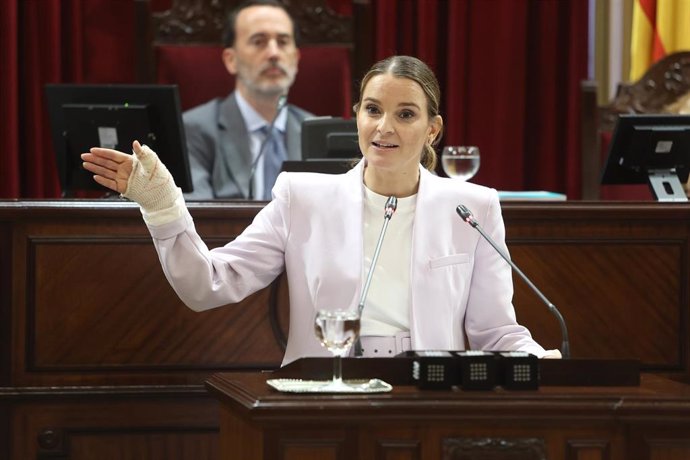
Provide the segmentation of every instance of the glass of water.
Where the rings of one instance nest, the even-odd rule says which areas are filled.
[[[449,177],[461,180],[466,181],[475,176],[479,169],[480,165],[480,152],[478,147],[474,146],[447,146],[443,149],[441,157],[443,170]]]
[[[334,364],[332,381],[319,391],[330,391],[334,392],[345,391],[351,388],[342,380],[342,357],[348,354],[351,347],[359,337],[360,327],[360,317],[358,308],[353,310],[319,310],[316,315],[315,320],[315,333],[321,344],[331,352],[334,356]]]

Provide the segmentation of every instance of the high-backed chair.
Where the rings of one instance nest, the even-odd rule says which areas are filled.
[[[173,0],[171,8],[165,11],[152,13],[150,0],[136,0],[137,28],[137,64],[138,80],[143,83],[157,83],[178,84],[183,111],[215,97],[225,97],[234,88],[234,78],[228,74],[221,60],[223,31],[227,14],[240,0]],[[295,19],[301,39],[300,47],[301,57],[297,78],[288,96],[289,101],[315,114],[350,117],[352,113],[352,89],[353,21],[351,17],[339,16],[327,5],[326,0],[283,0]]]
[[[615,125],[618,115],[622,113],[663,113],[664,109],[690,90],[690,51],[684,51],[668,55],[655,63],[638,81],[631,84],[619,84],[615,98],[610,103],[600,108],[600,129],[611,131]]]
[[[647,185],[613,186],[601,186],[599,181],[616,121],[620,114],[631,113],[645,114],[665,112],[667,107],[690,90],[690,50],[668,55],[655,63],[638,81],[628,84],[619,84],[616,95],[608,105],[598,106],[596,102],[596,85],[591,82],[582,82],[582,135],[581,139],[582,151],[582,199],[634,200],[653,200],[652,194]]]

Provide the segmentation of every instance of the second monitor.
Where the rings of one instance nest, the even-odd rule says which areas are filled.
[[[346,119],[339,117],[316,117],[305,119],[302,123],[301,141],[302,149],[302,157],[305,161],[329,159],[353,159],[361,156],[358,141],[356,121],[352,119]]]
[[[690,116],[666,114],[622,114],[618,118],[610,146],[607,160],[602,176],[601,184],[637,184],[648,183],[656,199],[660,201],[689,201],[681,183],[687,180],[690,169]]]

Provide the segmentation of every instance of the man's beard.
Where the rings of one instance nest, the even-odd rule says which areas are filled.
[[[268,65],[260,70],[256,81],[248,77],[248,72],[243,72],[241,67],[237,77],[242,81],[243,85],[249,89],[254,94],[265,97],[275,97],[281,95],[286,94],[294,81],[297,71],[289,69],[281,65]],[[263,72],[272,68],[276,68],[280,69],[283,75],[280,79],[267,81],[261,79]]]

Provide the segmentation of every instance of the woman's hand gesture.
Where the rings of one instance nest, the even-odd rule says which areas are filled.
[[[94,174],[94,181],[138,203],[144,211],[149,213],[163,210],[172,207],[181,195],[181,191],[175,184],[172,176],[153,150],[135,140],[133,146],[134,156],[116,150],[92,147],[89,153],[82,153],[83,167]]]
[[[99,184],[119,193],[123,193],[126,191],[129,178],[133,168],[133,159],[132,155],[111,149],[94,147],[90,149],[90,153],[83,153],[81,157],[83,161],[83,167],[94,174],[94,180]],[[133,146],[134,151],[141,150],[141,146],[138,141],[134,141]]]

